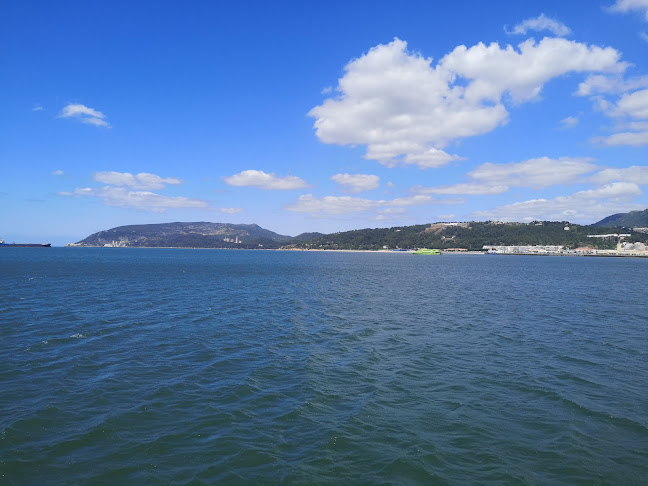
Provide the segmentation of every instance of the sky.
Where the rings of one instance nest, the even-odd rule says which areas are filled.
[[[611,214],[648,208],[648,0],[519,1],[277,2],[83,1],[39,2],[10,0],[0,3],[0,237],[9,242],[76,242],[93,233],[120,225],[188,221],[256,224],[285,235],[450,221],[509,221],[558,220],[589,225]]]

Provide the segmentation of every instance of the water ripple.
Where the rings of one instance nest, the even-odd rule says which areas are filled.
[[[566,484],[641,484],[648,475],[648,334],[643,287],[648,276],[648,262],[619,260],[496,258],[456,255],[424,259],[398,254],[380,254],[84,249],[52,249],[46,252],[20,249],[0,254],[0,344],[3,357],[0,370],[0,470],[9,484],[131,483],[162,484]],[[627,276],[623,292],[610,292],[605,284],[610,274]]]

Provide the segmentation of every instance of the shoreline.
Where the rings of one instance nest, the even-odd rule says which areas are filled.
[[[350,253],[372,253],[395,254],[413,254],[414,250],[397,251],[393,250],[365,250],[343,249],[324,249],[272,248],[211,248],[189,247],[116,247],[94,246],[69,246],[53,247],[56,248],[94,248],[103,249],[107,248],[114,249],[165,249],[188,250],[222,250],[245,251],[272,251],[295,252],[327,252]],[[543,257],[549,256],[572,257],[625,258],[648,258],[648,251],[644,252],[621,252],[614,250],[598,250],[602,253],[576,253],[572,252],[538,253],[491,253],[480,251],[446,251],[439,249],[445,255],[479,255],[502,256],[520,256]]]

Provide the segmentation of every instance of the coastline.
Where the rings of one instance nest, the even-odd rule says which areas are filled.
[[[615,258],[648,258],[648,251],[643,252],[629,251],[605,250],[593,250],[586,253],[569,250],[557,252],[534,253],[530,252],[514,252],[490,253],[482,251],[445,251],[441,249],[442,255],[463,255],[516,256],[547,257],[545,256],[578,257]],[[272,251],[295,252],[327,252],[350,253],[371,253],[394,254],[413,254],[413,250],[398,251],[381,249],[382,250],[329,249],[278,248],[211,248],[189,247],[118,247],[96,246],[78,246],[66,245],[58,248],[90,248],[131,249],[166,249],[189,250],[221,250],[244,251]]]

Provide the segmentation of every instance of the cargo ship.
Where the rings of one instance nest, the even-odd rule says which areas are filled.
[[[5,243],[5,241],[4,240],[0,240],[0,247],[24,247],[43,248],[47,248],[51,247],[51,244],[49,243],[35,244],[37,243]]]

